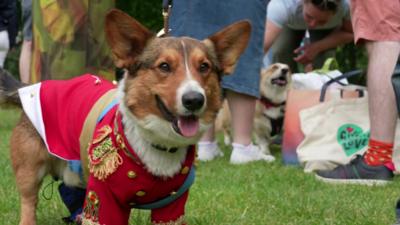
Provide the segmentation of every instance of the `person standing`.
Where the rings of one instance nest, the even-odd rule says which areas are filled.
[[[339,166],[333,170],[329,171],[317,171],[316,176],[320,180],[328,182],[341,183],[380,184],[385,184],[391,181],[393,178],[394,165],[392,160],[393,146],[395,134],[397,114],[396,105],[396,101],[393,88],[391,83],[391,79],[400,51],[400,0],[383,0],[379,1],[371,0],[352,0],[351,4],[352,20],[356,43],[364,42],[368,52],[367,84],[368,88],[368,97],[370,121],[370,136],[368,149],[363,156],[359,156],[346,165]]]
[[[262,63],[263,51],[263,39],[265,27],[265,18],[268,0],[237,0],[225,1],[203,0],[174,0],[170,22],[171,34],[175,36],[190,36],[199,39],[204,39],[223,27],[240,20],[246,19],[250,21],[252,26],[251,38],[248,46],[244,53],[240,58],[235,70],[232,74],[223,78],[222,83],[232,116],[233,144],[233,150],[229,161],[234,164],[241,164],[261,160],[270,161],[274,159],[272,156],[268,156],[261,153],[258,147],[252,144],[251,136],[256,100],[259,96],[259,77]],[[206,161],[210,160],[222,155],[215,140],[214,128],[211,128],[198,144],[198,159]]]

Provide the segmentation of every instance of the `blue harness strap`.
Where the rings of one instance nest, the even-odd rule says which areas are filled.
[[[113,99],[113,101],[108,104],[103,110],[100,114],[97,120],[97,123],[101,121],[108,112],[117,104],[118,104],[118,100],[117,99]]]
[[[188,175],[186,179],[182,185],[175,194],[170,195],[160,200],[151,203],[138,205],[133,205],[132,208],[141,209],[154,209],[161,208],[169,204],[177,199],[185,193],[190,187],[194,182],[195,178],[195,168],[196,167],[192,166]]]

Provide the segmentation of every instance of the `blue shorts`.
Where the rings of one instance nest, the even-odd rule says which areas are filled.
[[[227,1],[207,0],[174,0],[170,20],[171,35],[176,36],[189,36],[198,39],[204,39],[228,25],[241,20],[246,19],[250,20],[252,27],[251,39],[247,48],[239,61],[233,74],[224,77],[222,83],[222,87],[235,92],[257,97],[259,97],[259,88],[260,70],[262,65],[263,53],[263,43],[265,26],[266,10],[268,0],[231,0]]]

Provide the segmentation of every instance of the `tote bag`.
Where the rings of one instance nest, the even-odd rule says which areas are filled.
[[[323,101],[330,101],[338,93],[337,88],[338,85],[328,90],[329,85],[330,87],[332,83],[341,84],[336,81],[342,81],[343,78],[347,78],[356,75],[360,74],[360,71],[351,71],[353,72],[346,73],[341,76],[328,81],[322,88],[316,90],[302,89],[291,89],[288,93],[286,104],[283,128],[282,155],[283,163],[287,165],[298,165],[299,163],[297,152],[297,148],[304,138],[304,135],[300,127],[300,119],[299,112],[304,109],[310,108],[319,104]],[[350,85],[352,86],[341,87],[345,89],[341,93],[341,98],[358,98],[363,93],[358,90],[363,87],[356,86]]]
[[[323,170],[332,169],[341,164],[346,164],[353,158],[355,154],[362,154],[367,150],[369,135],[369,127],[368,104],[366,96],[361,98],[347,99],[336,99],[316,105],[316,106],[300,111],[300,123],[301,129],[304,135],[304,139],[297,148],[297,153],[299,161],[304,167],[304,172],[309,172],[317,170]]]
[[[346,164],[358,154],[362,154],[367,150],[370,130],[368,105],[368,101],[367,97],[348,99],[339,98],[337,98],[300,111],[300,125],[304,138],[297,148],[297,153],[300,164],[304,167],[304,172],[310,172],[318,170],[329,170],[341,165]],[[397,121],[397,130],[395,138],[394,156],[393,157],[396,169],[399,168],[399,149],[398,140],[400,139],[399,130],[399,121]]]

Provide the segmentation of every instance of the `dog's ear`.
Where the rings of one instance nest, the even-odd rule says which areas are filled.
[[[117,67],[124,68],[128,67],[134,63],[135,59],[143,50],[148,40],[154,37],[154,34],[151,32],[149,30],[127,14],[119,10],[113,9],[108,12],[106,16],[105,23],[105,27],[106,37],[115,59],[115,63]]]
[[[237,62],[240,56],[246,48],[250,38],[251,28],[250,22],[246,20],[243,20],[230,25],[218,32],[209,37],[204,41],[206,45],[212,45],[211,47],[215,49],[218,59],[220,63],[223,74],[231,74],[234,70]]]

